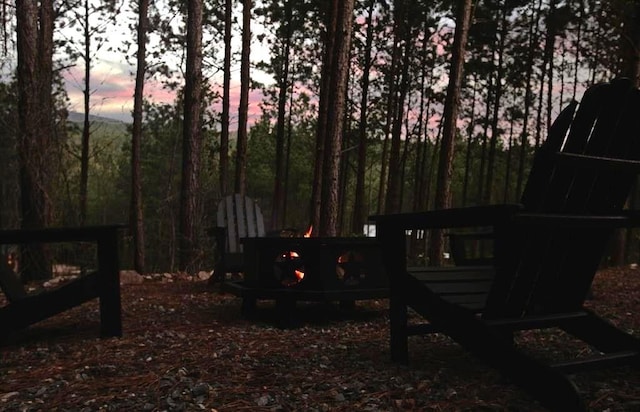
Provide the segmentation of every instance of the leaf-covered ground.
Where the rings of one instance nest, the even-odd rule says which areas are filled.
[[[359,302],[354,313],[342,314],[335,305],[299,304],[298,311],[304,325],[296,329],[280,329],[274,326],[272,302],[260,302],[257,319],[250,321],[240,317],[240,299],[211,288],[205,282],[176,278],[123,285],[124,337],[115,339],[98,340],[98,302],[91,302],[36,325],[11,337],[0,346],[0,410],[7,411],[112,411],[293,411],[515,410],[532,411],[543,409],[527,395],[443,336],[412,337],[410,344],[411,362],[409,366],[396,365],[389,361],[387,300]],[[594,299],[590,304],[594,309],[625,329],[640,336],[640,270],[616,269],[599,272],[594,287]],[[640,370],[625,368],[579,375],[575,380],[590,410],[600,411],[640,410]],[[577,345],[564,335],[534,332],[521,335],[517,342],[542,357],[561,358]]]

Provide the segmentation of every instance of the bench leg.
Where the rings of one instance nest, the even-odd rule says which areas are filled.
[[[98,262],[100,295],[99,300],[101,323],[100,337],[118,337],[122,336],[122,320],[119,269],[119,261],[118,250],[119,246],[117,232],[109,235],[111,236],[106,236],[98,241]]]

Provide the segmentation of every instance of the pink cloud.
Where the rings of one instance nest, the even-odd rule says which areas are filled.
[[[125,121],[131,121],[131,114],[133,106],[134,80],[132,69],[127,66],[116,64],[101,64],[92,71],[92,79],[91,110],[93,114],[114,118]],[[65,83],[70,102],[70,111],[84,112],[83,105],[82,80],[84,75],[82,67],[73,67],[64,75]],[[145,85],[144,93],[147,98],[159,103],[169,103],[175,101],[175,92],[167,89],[157,82],[150,79]],[[240,86],[234,78],[231,85],[230,105],[231,127],[237,127],[238,108],[240,97]],[[249,111],[249,125],[253,124],[262,115],[259,104],[263,96],[260,90],[254,90],[250,92]],[[217,102],[212,109],[221,112],[221,102]],[[221,93],[221,87],[218,83],[215,87]]]

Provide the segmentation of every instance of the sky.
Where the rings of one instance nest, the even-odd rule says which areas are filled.
[[[128,122],[132,122],[133,96],[135,81],[134,74],[135,68],[113,58],[114,56],[105,55],[101,57],[99,62],[92,70],[92,77],[91,114]],[[64,76],[66,88],[70,101],[70,110],[75,112],[84,113],[83,102],[82,84],[84,75],[82,67],[78,66],[69,70]],[[154,102],[172,102],[176,98],[174,93],[163,89],[161,85],[150,81],[145,84],[144,96],[150,96]],[[230,100],[232,123],[237,120],[237,114],[240,90],[239,74],[237,69],[232,77]],[[260,115],[259,103],[263,97],[261,91],[257,90],[250,93],[249,122],[253,123]],[[253,70],[253,75],[270,80],[266,75]],[[222,79],[214,79],[221,86]],[[220,106],[214,109],[220,110]]]
[[[91,73],[92,88],[90,113],[94,115],[101,116],[128,122],[132,122],[133,96],[135,81],[135,68],[127,63],[125,57],[120,53],[112,51],[107,51],[107,47],[103,47],[101,52],[96,56]],[[80,113],[84,112],[82,85],[84,74],[84,66],[80,64],[68,70],[64,75],[66,89],[70,100],[70,110]],[[237,117],[240,91],[239,68],[232,68],[230,104],[231,120],[231,130],[237,123]],[[173,102],[175,98],[174,93],[164,90],[160,84],[150,81],[145,84],[144,94],[156,102]],[[250,91],[249,108],[249,123],[251,124],[261,116],[259,104],[263,96],[260,90]],[[251,54],[251,59],[253,63],[266,58],[266,50],[259,45],[254,38],[263,30],[252,22],[253,42]],[[272,77],[252,67],[250,74],[253,79],[266,83],[272,82]],[[107,38],[114,47],[123,41],[123,35],[114,30],[108,33]],[[234,51],[240,51],[240,38],[236,32],[233,38],[232,47]],[[222,82],[222,73],[211,80],[221,89]],[[123,17],[122,25],[127,24]],[[214,107],[219,112],[221,107]]]

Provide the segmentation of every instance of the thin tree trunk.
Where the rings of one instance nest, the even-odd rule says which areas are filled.
[[[529,27],[529,43],[526,68],[527,66],[526,78],[524,87],[525,89],[523,124],[521,133],[520,144],[521,142],[518,164],[518,169],[516,190],[517,196],[521,195],[524,183],[524,174],[526,155],[526,150],[529,145],[529,115],[531,111],[532,99],[532,87],[534,52],[534,46],[537,40],[536,33],[539,17],[540,1],[538,7],[538,12],[532,7],[531,23]]]
[[[225,0],[225,17],[224,40],[223,84],[222,108],[221,121],[221,132],[219,162],[219,174],[220,192],[222,196],[229,195],[229,145],[230,103],[231,58],[232,22],[232,12],[233,4],[232,0]]]
[[[496,72],[496,76],[495,89],[493,103],[491,129],[491,137],[490,141],[487,165],[486,186],[484,204],[490,204],[492,201],[492,194],[494,182],[493,180],[497,147],[497,143],[499,135],[499,116],[502,93],[502,81],[504,73],[504,64],[505,40],[507,33],[507,7],[504,3],[502,6],[500,24],[500,38],[497,51],[498,57]]]
[[[404,0],[398,0],[395,2],[394,33],[395,38],[394,45],[394,55],[398,55],[397,62],[401,61],[400,66],[396,65],[395,70],[391,74],[395,79],[394,83],[399,85],[398,92],[394,99],[391,135],[391,144],[389,158],[389,168],[386,197],[385,202],[385,213],[399,213],[400,195],[401,164],[400,157],[401,135],[405,100],[407,92],[408,86],[409,44],[407,23]],[[399,69],[400,73],[396,73]]]
[[[141,147],[143,112],[144,88],[146,65],[146,41],[149,21],[148,14],[149,0],[138,0],[138,22],[137,39],[138,51],[136,56],[137,62],[133,115],[132,138],[131,172],[132,176],[131,187],[130,228],[133,239],[133,259],[134,269],[141,274],[145,273],[144,226],[142,199],[141,158]]]
[[[271,228],[274,229],[283,227],[285,203],[286,194],[284,185],[286,164],[285,143],[286,138],[285,134],[287,93],[289,88],[289,64],[290,62],[289,53],[291,41],[291,24],[292,12],[290,2],[285,2],[285,20],[283,23],[285,27],[283,39],[281,65],[278,84],[279,91],[278,102],[278,118],[276,126],[276,163],[273,204],[272,207]]]
[[[249,88],[250,88],[250,65],[251,33],[251,18],[252,0],[243,0],[243,19],[242,40],[241,63],[241,88],[239,108],[238,127],[236,154],[235,192],[244,195],[246,191],[246,168],[247,156],[248,134],[247,126],[248,122]]]
[[[360,104],[360,114],[358,134],[358,158],[356,178],[356,183],[352,229],[352,233],[360,233],[364,226],[366,219],[367,210],[365,200],[365,184],[367,153],[367,112],[371,65],[372,63],[371,53],[373,41],[373,13],[376,0],[370,0],[368,9],[365,45],[363,53],[363,58],[364,62],[361,83],[362,94]]]
[[[473,137],[475,126],[475,107],[477,91],[477,84],[474,78],[471,105],[471,115],[468,128],[467,135],[467,143],[465,157],[465,172],[464,176],[463,185],[462,206],[466,206],[468,201],[468,192],[471,168],[471,151],[473,144]]]
[[[84,88],[83,92],[84,108],[84,118],[81,145],[81,163],[79,197],[79,222],[80,226],[84,226],[86,222],[87,214],[88,180],[89,158],[90,130],[91,125],[90,120],[91,72],[91,36],[89,30],[90,26],[89,17],[89,0],[84,0],[84,44],[85,48],[84,53]]]

